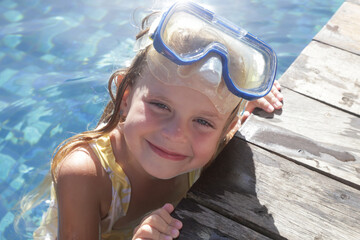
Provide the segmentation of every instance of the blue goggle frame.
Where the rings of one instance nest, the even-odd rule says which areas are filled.
[[[162,16],[158,26],[152,36],[154,48],[161,54],[169,59],[173,62],[179,65],[189,65],[204,58],[211,53],[216,53],[221,57],[222,63],[222,72],[223,78],[230,92],[239,97],[251,101],[262,97],[268,94],[272,87],[276,76],[277,58],[275,53],[272,48],[261,40],[225,19],[218,17],[212,12],[192,2],[188,2],[184,3],[176,3],[165,12]],[[228,65],[229,54],[226,46],[222,43],[214,41],[208,44],[201,52],[195,53],[186,57],[182,57],[166,45],[162,38],[162,33],[164,30],[165,19],[174,12],[177,8],[190,9],[192,14],[198,14],[202,20],[206,19],[210,25],[218,25],[221,29],[225,29],[229,33],[234,36],[241,38],[241,41],[246,43],[255,49],[259,49],[263,52],[267,53],[270,63],[266,81],[264,81],[262,85],[257,88],[252,88],[251,91],[237,87],[230,76]]]

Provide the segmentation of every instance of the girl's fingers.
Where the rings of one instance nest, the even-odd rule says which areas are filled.
[[[269,93],[269,94],[264,97],[259,99],[255,101],[255,106],[264,110],[270,113],[274,111],[274,105],[272,103],[272,99],[274,99],[274,96],[272,92]]]
[[[164,234],[160,232],[156,229],[149,225],[145,224],[146,225],[141,225],[141,226],[138,231],[135,235],[133,239],[138,240],[150,240],[148,239],[155,240],[172,240],[173,238],[172,236]]]
[[[178,229],[170,224],[172,221],[169,223],[166,222],[161,216],[156,214],[152,214],[146,219],[145,220],[141,225],[148,225],[155,229],[159,232],[169,236],[176,237],[179,235],[179,229]]]
[[[272,94],[280,101],[284,100],[283,99],[283,95],[281,94],[280,90],[275,87],[273,87],[271,91]]]
[[[245,114],[246,112],[251,113],[252,113],[255,108],[257,107],[256,102],[257,101],[250,101],[248,102],[247,102],[244,113]]]
[[[278,109],[282,108],[282,104],[280,100],[272,93],[269,93],[268,95],[263,98],[260,102],[261,107],[260,105],[259,107],[265,110],[268,112],[272,112],[274,109]],[[271,111],[268,111],[271,108],[268,106],[272,106]]]
[[[275,86],[275,87],[279,92],[281,90],[281,86],[279,82],[276,80],[275,79],[273,86]]]
[[[182,227],[182,222],[170,216],[172,215],[170,215],[174,210],[173,204],[167,203],[161,208],[165,210],[166,210],[167,213],[160,211],[160,214],[162,218],[166,219],[166,222],[170,225],[178,229],[181,229]]]
[[[174,209],[174,207],[170,204],[166,203],[163,207],[152,212],[147,215],[142,219],[141,224],[146,221],[149,217],[156,214],[157,215],[161,216],[167,224],[170,224],[172,221],[172,216],[171,218],[170,214]]]
[[[276,84],[280,84],[276,81],[273,86],[271,91],[266,96],[262,98],[257,100],[258,104],[258,106],[268,112],[271,112],[275,109],[273,108],[278,109],[282,108],[282,104],[281,101],[283,100],[283,96],[275,85]],[[270,104],[273,107],[269,107]]]
[[[179,236],[179,230],[182,226],[182,222],[172,217],[171,217],[170,213],[175,209],[171,204],[165,204],[162,208],[158,209],[143,219],[143,220],[139,227],[136,228],[134,232],[134,238],[157,239],[171,239],[175,238]]]
[[[182,226],[181,222],[178,220],[170,216],[172,215],[169,215],[173,212],[174,208],[172,204],[168,203],[166,203],[162,208],[158,209],[152,213],[159,215],[162,219],[164,219],[166,223],[170,225],[179,226],[178,228],[179,230]],[[181,227],[180,225],[181,223]]]
[[[169,203],[167,203],[160,209],[164,209],[165,210],[170,214],[174,209],[173,205]]]
[[[281,86],[277,80],[275,80],[271,90],[266,96],[256,100],[248,102],[246,106],[245,110],[242,116],[241,117],[241,123],[244,123],[245,121],[255,108],[260,108],[264,110],[269,113],[273,112],[276,109],[281,109],[283,105],[281,101],[283,101],[283,96],[280,91],[281,90]]]
[[[248,111],[244,111],[243,115],[241,117],[241,124],[243,124],[247,119],[250,115],[250,112]]]

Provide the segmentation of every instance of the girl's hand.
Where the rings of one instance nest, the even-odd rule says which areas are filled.
[[[273,112],[276,109],[281,109],[283,105],[282,106],[283,95],[280,93],[281,87],[278,81],[276,79],[270,93],[265,96],[259,99],[252,101],[248,102],[245,108],[245,110],[241,118],[241,123],[245,122],[245,121],[255,108],[260,108],[264,110],[269,113]]]
[[[167,203],[161,208],[156,210],[149,215],[144,218],[139,226],[134,230],[133,239],[134,240],[152,239],[153,240],[171,240],[179,236],[179,231],[182,227],[182,222],[172,217],[171,217],[170,213],[175,209],[172,204]]]

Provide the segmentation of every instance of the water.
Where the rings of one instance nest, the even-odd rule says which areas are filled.
[[[73,134],[81,132],[95,125],[108,98],[106,87],[107,80],[113,70],[126,65],[134,54],[132,47],[137,30],[133,25],[132,15],[135,8],[140,8],[134,16],[141,16],[150,1],[142,0],[127,1],[123,0],[106,1],[96,0],[59,0],[55,1],[35,0],[1,0],[0,5],[0,239],[30,239],[15,235],[12,224],[14,216],[13,207],[21,195],[35,187],[46,173],[49,166],[49,160],[56,145]],[[220,15],[226,17],[264,40],[274,48],[279,58],[278,77],[286,70],[302,50],[329,19],[343,2],[342,0],[316,0],[312,1],[296,0],[275,0],[271,1],[261,0],[210,0],[201,2]],[[32,213],[31,218],[37,223],[45,206],[41,206]],[[28,230],[34,229],[34,225],[29,225]],[[167,4],[172,1],[158,1]]]

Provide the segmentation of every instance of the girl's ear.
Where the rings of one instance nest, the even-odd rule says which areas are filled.
[[[237,115],[230,124],[225,133],[225,135],[224,139],[227,144],[233,137],[239,129],[241,125],[240,119],[241,118]]]
[[[122,114],[126,116],[128,112],[130,104],[130,91],[131,91],[130,87],[127,87],[123,95],[120,108],[122,113]]]
[[[128,108],[130,104],[129,105],[130,98],[129,100],[130,91],[131,89],[129,85],[125,90],[121,100],[120,111],[121,118],[124,119],[126,118],[128,112]],[[118,89],[124,78],[124,74],[123,76],[120,72],[120,74],[118,74],[114,80],[114,82],[117,88]]]
[[[119,76],[118,74],[115,80],[116,87],[119,88],[120,85],[124,77],[124,76],[119,74]]]

